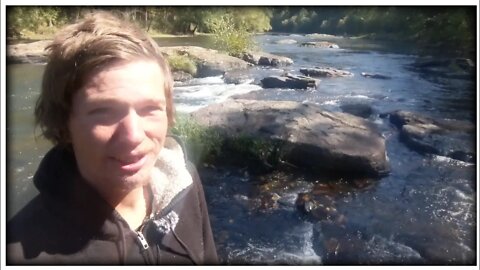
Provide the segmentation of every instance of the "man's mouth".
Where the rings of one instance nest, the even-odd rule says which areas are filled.
[[[120,165],[120,169],[128,173],[134,173],[140,170],[144,165],[147,159],[147,155],[140,155],[136,156],[126,157],[119,159],[115,158],[115,159],[118,163]]]

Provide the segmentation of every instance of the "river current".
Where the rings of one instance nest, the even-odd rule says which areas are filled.
[[[222,263],[235,264],[474,264],[477,258],[476,241],[477,220],[476,165],[442,156],[420,154],[407,148],[398,138],[398,131],[381,114],[400,109],[416,112],[435,118],[465,120],[476,123],[475,80],[446,78],[439,75],[427,75],[408,68],[418,57],[412,49],[404,45],[331,37],[327,39],[339,45],[341,49],[327,49],[300,47],[298,43],[317,39],[302,35],[262,35],[256,37],[259,48],[264,51],[293,58],[293,65],[276,69],[256,67],[247,72],[250,80],[243,84],[225,84],[221,76],[194,79],[188,82],[176,83],[174,96],[178,111],[188,113],[208,105],[235,97],[270,100],[287,100],[315,103],[331,111],[341,111],[341,104],[367,104],[374,110],[369,120],[375,123],[385,138],[392,173],[380,179],[359,179],[353,184],[342,179],[330,179],[325,201],[336,213],[326,218],[310,218],[296,209],[295,202],[299,193],[317,190],[326,179],[300,172],[274,172],[267,175],[251,175],[238,168],[200,168],[218,251]],[[38,94],[44,65],[10,64],[7,68],[7,169],[8,218],[16,212],[37,193],[31,182],[38,164],[50,145],[41,138],[34,137],[40,132],[33,127],[33,108]],[[317,89],[302,90],[284,89],[263,89],[257,84],[264,76],[286,72],[298,74],[301,67],[328,66],[353,72],[354,76],[349,78],[323,78]],[[159,39],[159,43],[166,45],[213,45],[203,37],[196,38]],[[388,81],[362,77],[361,72],[376,73],[392,77]],[[295,39],[298,44],[276,44],[279,39]]]

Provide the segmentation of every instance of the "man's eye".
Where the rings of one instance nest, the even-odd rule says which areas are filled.
[[[146,114],[160,112],[164,111],[164,110],[163,106],[155,105],[150,105],[152,106],[147,106],[141,109],[141,114]]]

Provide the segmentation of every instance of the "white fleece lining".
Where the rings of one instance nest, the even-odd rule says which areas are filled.
[[[151,179],[151,183],[150,183],[153,195],[152,210],[152,215],[156,214],[166,207],[177,194],[193,183],[191,175],[187,169],[182,148],[173,138],[167,137],[163,148],[157,158],[156,164],[152,171]]]

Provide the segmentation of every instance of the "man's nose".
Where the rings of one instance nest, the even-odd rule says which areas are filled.
[[[142,117],[138,115],[134,109],[130,109],[123,119],[121,121],[119,128],[119,134],[120,140],[132,145],[137,145],[141,143],[145,136],[145,132],[143,128]]]

